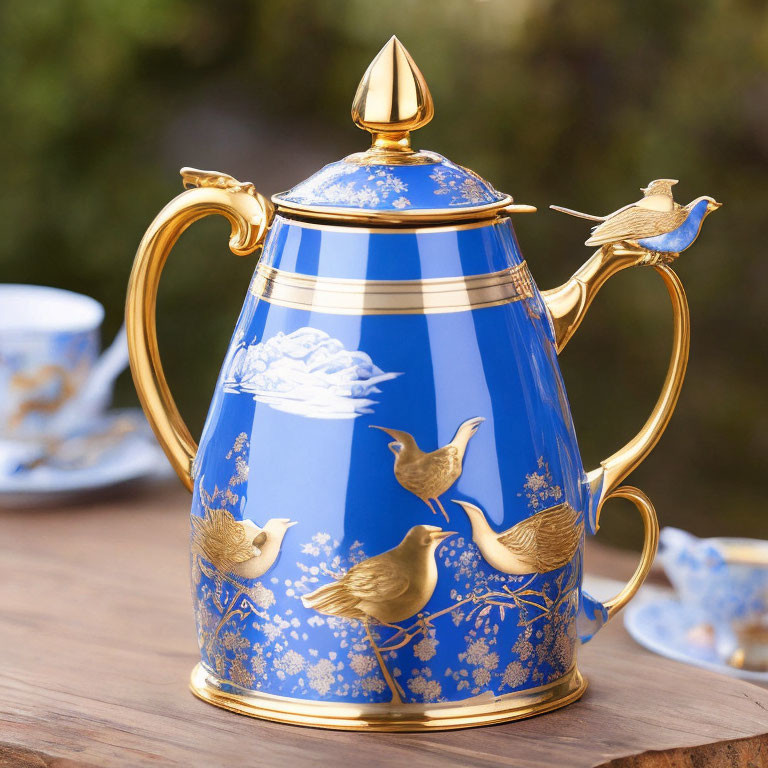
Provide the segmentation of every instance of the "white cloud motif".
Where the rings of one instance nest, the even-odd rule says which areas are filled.
[[[370,395],[382,392],[376,384],[398,377],[401,373],[386,373],[375,365],[369,355],[359,350],[346,350],[342,342],[317,329],[304,327],[289,334],[279,333],[264,341],[247,345],[241,342],[227,362],[223,380],[224,391],[236,393],[243,392],[252,394],[255,400],[277,410],[313,418],[350,419],[370,412],[377,401],[370,399]]]

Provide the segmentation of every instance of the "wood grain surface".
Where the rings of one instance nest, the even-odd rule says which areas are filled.
[[[198,658],[188,578],[188,495],[172,487],[149,489],[126,498],[57,509],[0,512],[0,768],[22,766],[243,766],[304,768],[318,765],[415,766],[426,768],[506,766],[532,768],[606,765],[625,768],[709,766],[768,766],[768,690],[664,659],[637,647],[617,620],[580,651],[580,666],[591,684],[582,701],[551,714],[499,726],[429,734],[375,734],[333,732],[261,722],[222,711],[195,699],[187,690],[188,674]],[[589,551],[587,567],[604,575],[625,576],[632,568],[632,557]]]

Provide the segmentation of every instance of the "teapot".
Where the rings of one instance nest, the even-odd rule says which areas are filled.
[[[602,218],[560,209],[595,221],[592,257],[562,286],[540,292],[519,249],[512,218],[537,210],[498,191],[482,177],[436,153],[411,147],[411,134],[433,118],[433,101],[422,73],[394,36],[370,64],[353,99],[352,119],[372,136],[372,147],[330,164],[271,201],[225,173],[181,169],[186,188],[157,215],[139,246],[127,293],[127,325],[133,378],[148,420],[182,482],[192,492],[191,529],[192,591],[201,658],[191,675],[191,692],[207,702],[239,713],[281,722],[340,729],[410,731],[458,728],[518,719],[559,708],[580,698],[588,684],[576,666],[577,649],[632,598],[648,572],[657,547],[658,525],[653,505],[641,490],[620,483],[649,455],[672,415],[683,382],[689,351],[689,312],[684,291],[671,263],[697,237],[705,216],[720,204],[705,196],[683,207],[673,200],[671,179],[652,182],[641,200]],[[651,268],[662,276],[674,316],[672,356],[659,400],[639,434],[591,471],[584,471],[558,361],[603,283],[632,265]],[[198,447],[172,399],[160,361],[155,326],[155,302],[162,268],[177,238],[190,224],[213,213],[231,222],[230,249],[239,256],[262,252],[219,376]],[[643,517],[644,543],[637,571],[618,595],[601,603],[582,591],[584,536],[595,534],[606,501],[628,499]]]

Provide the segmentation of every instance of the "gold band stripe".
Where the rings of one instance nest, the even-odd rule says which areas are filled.
[[[345,315],[420,314],[451,313],[501,305],[529,298],[534,295],[533,285],[526,263],[493,273],[463,277],[392,281],[331,278],[302,275],[263,265],[259,265],[249,290],[255,296],[270,303],[290,308]]]

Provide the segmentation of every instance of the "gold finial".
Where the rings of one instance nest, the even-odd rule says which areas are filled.
[[[394,35],[384,46],[368,67],[356,91],[351,111],[353,120],[357,126],[373,134],[373,148],[386,151],[410,151],[409,132],[424,126],[432,119],[434,112],[433,101],[424,77],[407,51]]]

